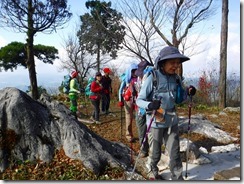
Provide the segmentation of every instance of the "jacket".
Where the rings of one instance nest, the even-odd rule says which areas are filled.
[[[108,94],[112,93],[112,85],[111,87],[112,80],[109,76],[107,77],[108,76],[103,76],[101,81],[102,87],[103,85],[103,90],[104,94]]]
[[[80,93],[79,89],[80,87],[77,79],[76,78],[72,78],[74,79],[71,79],[70,83],[70,87],[69,94],[72,94],[70,95]]]
[[[131,72],[133,69],[137,69],[138,68],[137,64],[133,63],[132,63],[126,71],[124,80],[122,80],[120,85],[119,92],[119,101],[122,101],[122,95],[124,91],[124,88],[129,86],[130,83],[132,79],[131,76]]]
[[[151,113],[152,112],[148,111],[148,107],[149,103],[155,99],[156,100],[161,100],[161,106],[164,110],[165,112],[163,116],[164,116],[165,122],[156,122],[156,119],[153,120],[152,127],[155,128],[163,128],[170,127],[178,123],[178,117],[175,111],[175,107],[176,101],[179,103],[186,99],[185,90],[181,90],[183,91],[180,93],[182,94],[177,94],[178,81],[177,83],[178,77],[176,74],[172,75],[167,75],[158,70],[155,70],[157,78],[157,86],[156,90],[153,86],[153,75],[149,75],[146,79],[142,85],[136,101],[137,106],[144,109],[148,112],[147,115],[147,119],[151,119]],[[182,100],[181,101],[177,101],[176,99],[177,95],[179,98],[179,95],[180,95]]]
[[[102,83],[97,82],[99,81],[94,80],[91,84],[90,89],[91,87],[91,92],[93,92],[93,94],[89,96],[90,99],[95,100],[100,100],[101,98],[101,94],[103,90],[103,88],[101,84]]]

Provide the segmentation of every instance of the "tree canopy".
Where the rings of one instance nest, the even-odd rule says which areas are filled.
[[[26,59],[27,61],[27,55],[26,46],[24,43],[18,42],[11,42],[11,43],[0,49],[0,70],[4,69],[5,71],[9,70],[13,71],[15,68],[16,70],[18,66],[23,66],[23,67],[27,68]],[[34,45],[34,56],[39,60],[45,63],[52,64],[55,59],[58,59],[58,51],[55,47],[38,44],[39,45]]]
[[[84,44],[86,50],[91,54],[97,54],[97,69],[100,70],[100,54],[109,54],[113,59],[117,57],[117,51],[121,48],[121,44],[124,38],[125,33],[124,29],[126,28],[121,24],[122,14],[111,8],[111,2],[101,2],[96,0],[94,1],[86,1],[86,7],[92,11],[81,16],[80,15],[81,25],[80,29],[77,34],[81,43]]]
[[[35,63],[34,56],[34,35],[38,32],[47,33],[51,33],[59,28],[62,29],[64,24],[69,21],[72,15],[69,11],[69,7],[67,5],[67,0],[50,0],[46,1],[42,0],[1,0],[0,3],[1,8],[0,15],[0,24],[5,27],[10,27],[17,31],[27,33],[26,46],[26,50],[27,56],[26,63],[29,73],[30,83],[32,95],[33,99],[38,99],[38,87],[37,83]]]

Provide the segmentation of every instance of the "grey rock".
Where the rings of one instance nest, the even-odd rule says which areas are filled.
[[[226,107],[226,108],[222,110],[225,112],[235,112],[239,113],[240,111],[240,107]]]
[[[190,131],[196,133],[203,135],[211,139],[215,140],[220,143],[227,144],[232,143],[232,142],[237,140],[238,139],[231,136],[226,132],[220,129],[222,127],[205,119],[200,118],[196,117],[192,117],[190,120]],[[183,133],[187,133],[189,129],[188,127],[189,121],[189,119],[187,118],[179,118],[179,130],[181,134]]]
[[[5,88],[0,91],[0,119],[1,141],[4,143],[0,150],[0,170],[3,171],[8,167],[10,163],[19,160],[28,160],[30,161],[41,160],[45,162],[49,162],[52,160],[56,150],[63,148],[66,155],[71,158],[81,160],[86,168],[91,169],[95,174],[99,174],[99,172],[107,166],[116,167],[121,166],[125,168],[130,164],[130,149],[125,145],[108,141],[94,133],[83,124],[76,120],[71,114],[70,110],[63,104],[53,100],[47,95],[43,94],[38,101],[33,100],[30,96],[16,88]],[[8,141],[11,134],[11,145]]]

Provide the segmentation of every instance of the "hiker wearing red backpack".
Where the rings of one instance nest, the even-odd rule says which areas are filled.
[[[110,95],[112,92],[112,80],[109,75],[110,75],[111,71],[110,68],[104,68],[103,71],[104,71],[104,75],[102,76],[101,83],[103,87],[102,104],[101,103],[102,109],[102,113],[107,115],[108,113],[109,115],[110,99]]]
[[[78,95],[80,92],[80,86],[77,79],[78,75],[78,71],[73,71],[70,76],[71,76],[71,79],[69,85],[69,89],[70,87],[69,91],[70,107],[71,112],[74,114],[75,118],[77,118],[77,108],[78,104],[77,103]]]
[[[137,77],[135,74],[136,69],[138,68],[137,64],[133,63],[128,67],[125,74],[125,78],[121,83],[119,91],[119,101],[118,105],[121,107],[125,106],[124,107],[125,112],[126,130],[126,138],[128,142],[132,142],[134,141],[132,131],[132,125],[133,117],[134,119],[133,113],[136,107],[135,101],[136,99],[137,93],[135,87],[135,85],[137,81]]]

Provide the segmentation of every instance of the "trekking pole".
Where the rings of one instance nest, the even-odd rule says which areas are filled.
[[[122,142],[122,107],[120,108],[121,120],[120,118],[121,122],[121,126],[120,139]]]
[[[188,175],[187,171],[188,169],[188,164],[189,150],[189,141],[190,127],[191,113],[192,101],[192,97],[190,94],[190,102],[188,106],[188,112],[189,110],[188,117],[189,120],[188,121],[187,138],[187,143],[186,158],[186,169],[185,176],[187,179]]]
[[[148,127],[145,134],[143,138],[142,144],[140,148],[138,156],[137,156],[135,164],[132,171],[131,177],[134,175],[135,169],[138,162],[139,157],[145,143],[148,137],[149,132],[151,128],[152,123],[154,119],[156,112],[156,110],[153,110],[151,119],[150,120]]]
[[[135,105],[134,102],[134,98],[132,95],[131,108],[130,116],[131,128],[130,126],[131,136],[130,146],[131,152],[130,150],[131,155],[130,153],[131,157],[131,165],[133,162],[133,152],[132,151],[133,145],[132,141],[133,143],[133,126],[132,128],[133,116],[132,118]]]

